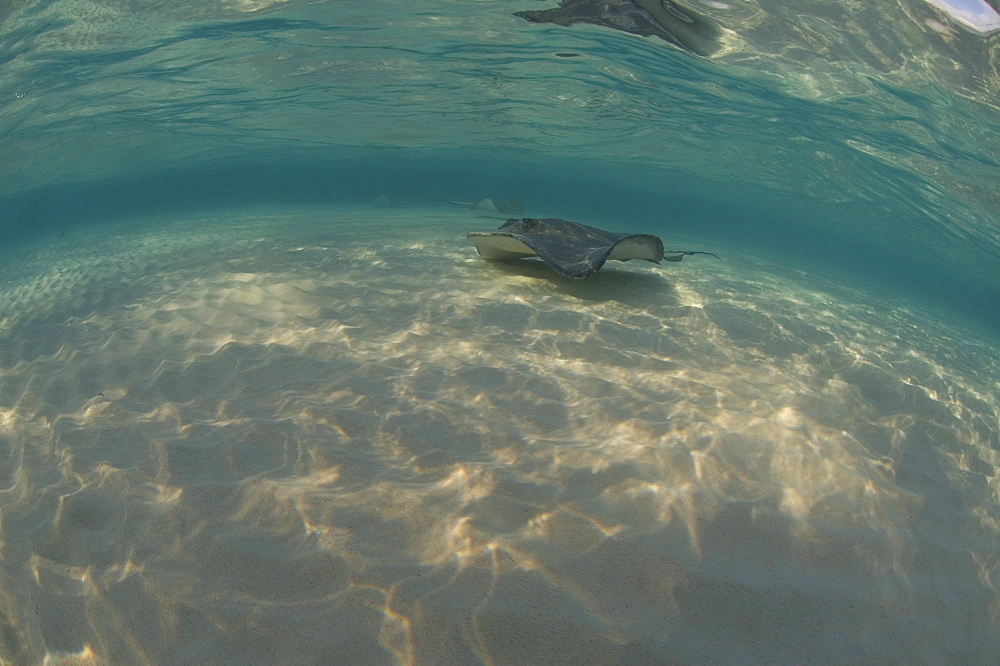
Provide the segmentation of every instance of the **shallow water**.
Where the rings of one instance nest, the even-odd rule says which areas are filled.
[[[615,663],[990,662],[999,651],[1000,277],[997,38],[988,12],[947,16],[944,3],[909,0],[878,7],[810,2],[701,2],[683,6],[715,27],[667,41],[589,24],[532,24],[513,14],[556,7],[551,1],[310,3],[257,0],[188,3],[48,1],[7,3],[0,12],[0,661],[19,663]],[[668,248],[713,251],[677,263],[611,262],[591,280],[561,279],[537,261],[484,262],[464,234],[493,229],[506,219],[443,202],[523,199],[526,215],[564,217],[611,230],[660,234]]]

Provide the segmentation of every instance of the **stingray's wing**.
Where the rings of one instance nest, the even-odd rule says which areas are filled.
[[[480,255],[486,259],[504,261],[528,257],[537,256],[537,252],[520,240],[518,236],[501,232],[471,232],[466,235],[475,245]]]
[[[694,7],[682,6],[671,0],[561,0],[559,6],[546,9],[515,12],[514,15],[535,23],[549,23],[565,26],[581,23],[589,23],[644,36],[655,36],[704,57],[711,57],[721,49],[721,32],[718,26],[707,16],[695,11]]]
[[[657,263],[663,258],[663,245],[658,237],[645,234],[616,234],[566,220],[552,219],[537,220],[526,218],[521,220],[510,220],[495,232],[468,234],[482,256],[488,259],[507,260],[538,255],[550,268],[563,275],[575,278],[586,278],[596,273],[608,259],[625,260],[642,259]]]

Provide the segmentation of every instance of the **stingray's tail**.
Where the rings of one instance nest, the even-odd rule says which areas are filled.
[[[674,251],[665,251],[663,259],[667,261],[678,262],[682,260],[684,256],[689,256],[699,254],[709,255],[714,257],[717,259],[722,259],[717,255],[711,252],[697,251],[688,251],[676,250]]]

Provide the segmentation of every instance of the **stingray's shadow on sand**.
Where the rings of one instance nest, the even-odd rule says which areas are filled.
[[[676,289],[673,284],[661,275],[613,268],[609,263],[600,273],[585,279],[576,279],[557,274],[538,259],[520,259],[512,261],[484,261],[484,270],[495,271],[506,275],[527,277],[539,280],[542,286],[547,286],[559,292],[585,301],[604,302],[613,301],[632,306],[647,307],[651,305],[668,306],[677,306],[681,304]]]

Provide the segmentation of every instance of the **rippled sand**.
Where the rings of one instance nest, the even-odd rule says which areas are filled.
[[[141,228],[82,232],[7,254],[0,275],[0,658],[19,662],[79,659],[85,662],[570,663],[983,660],[1000,652],[1000,510],[997,352],[922,316],[808,275],[735,254],[662,265],[613,262],[592,281],[559,279],[535,261],[502,266],[481,261],[463,233],[497,226],[463,210],[343,210],[173,220]]]

